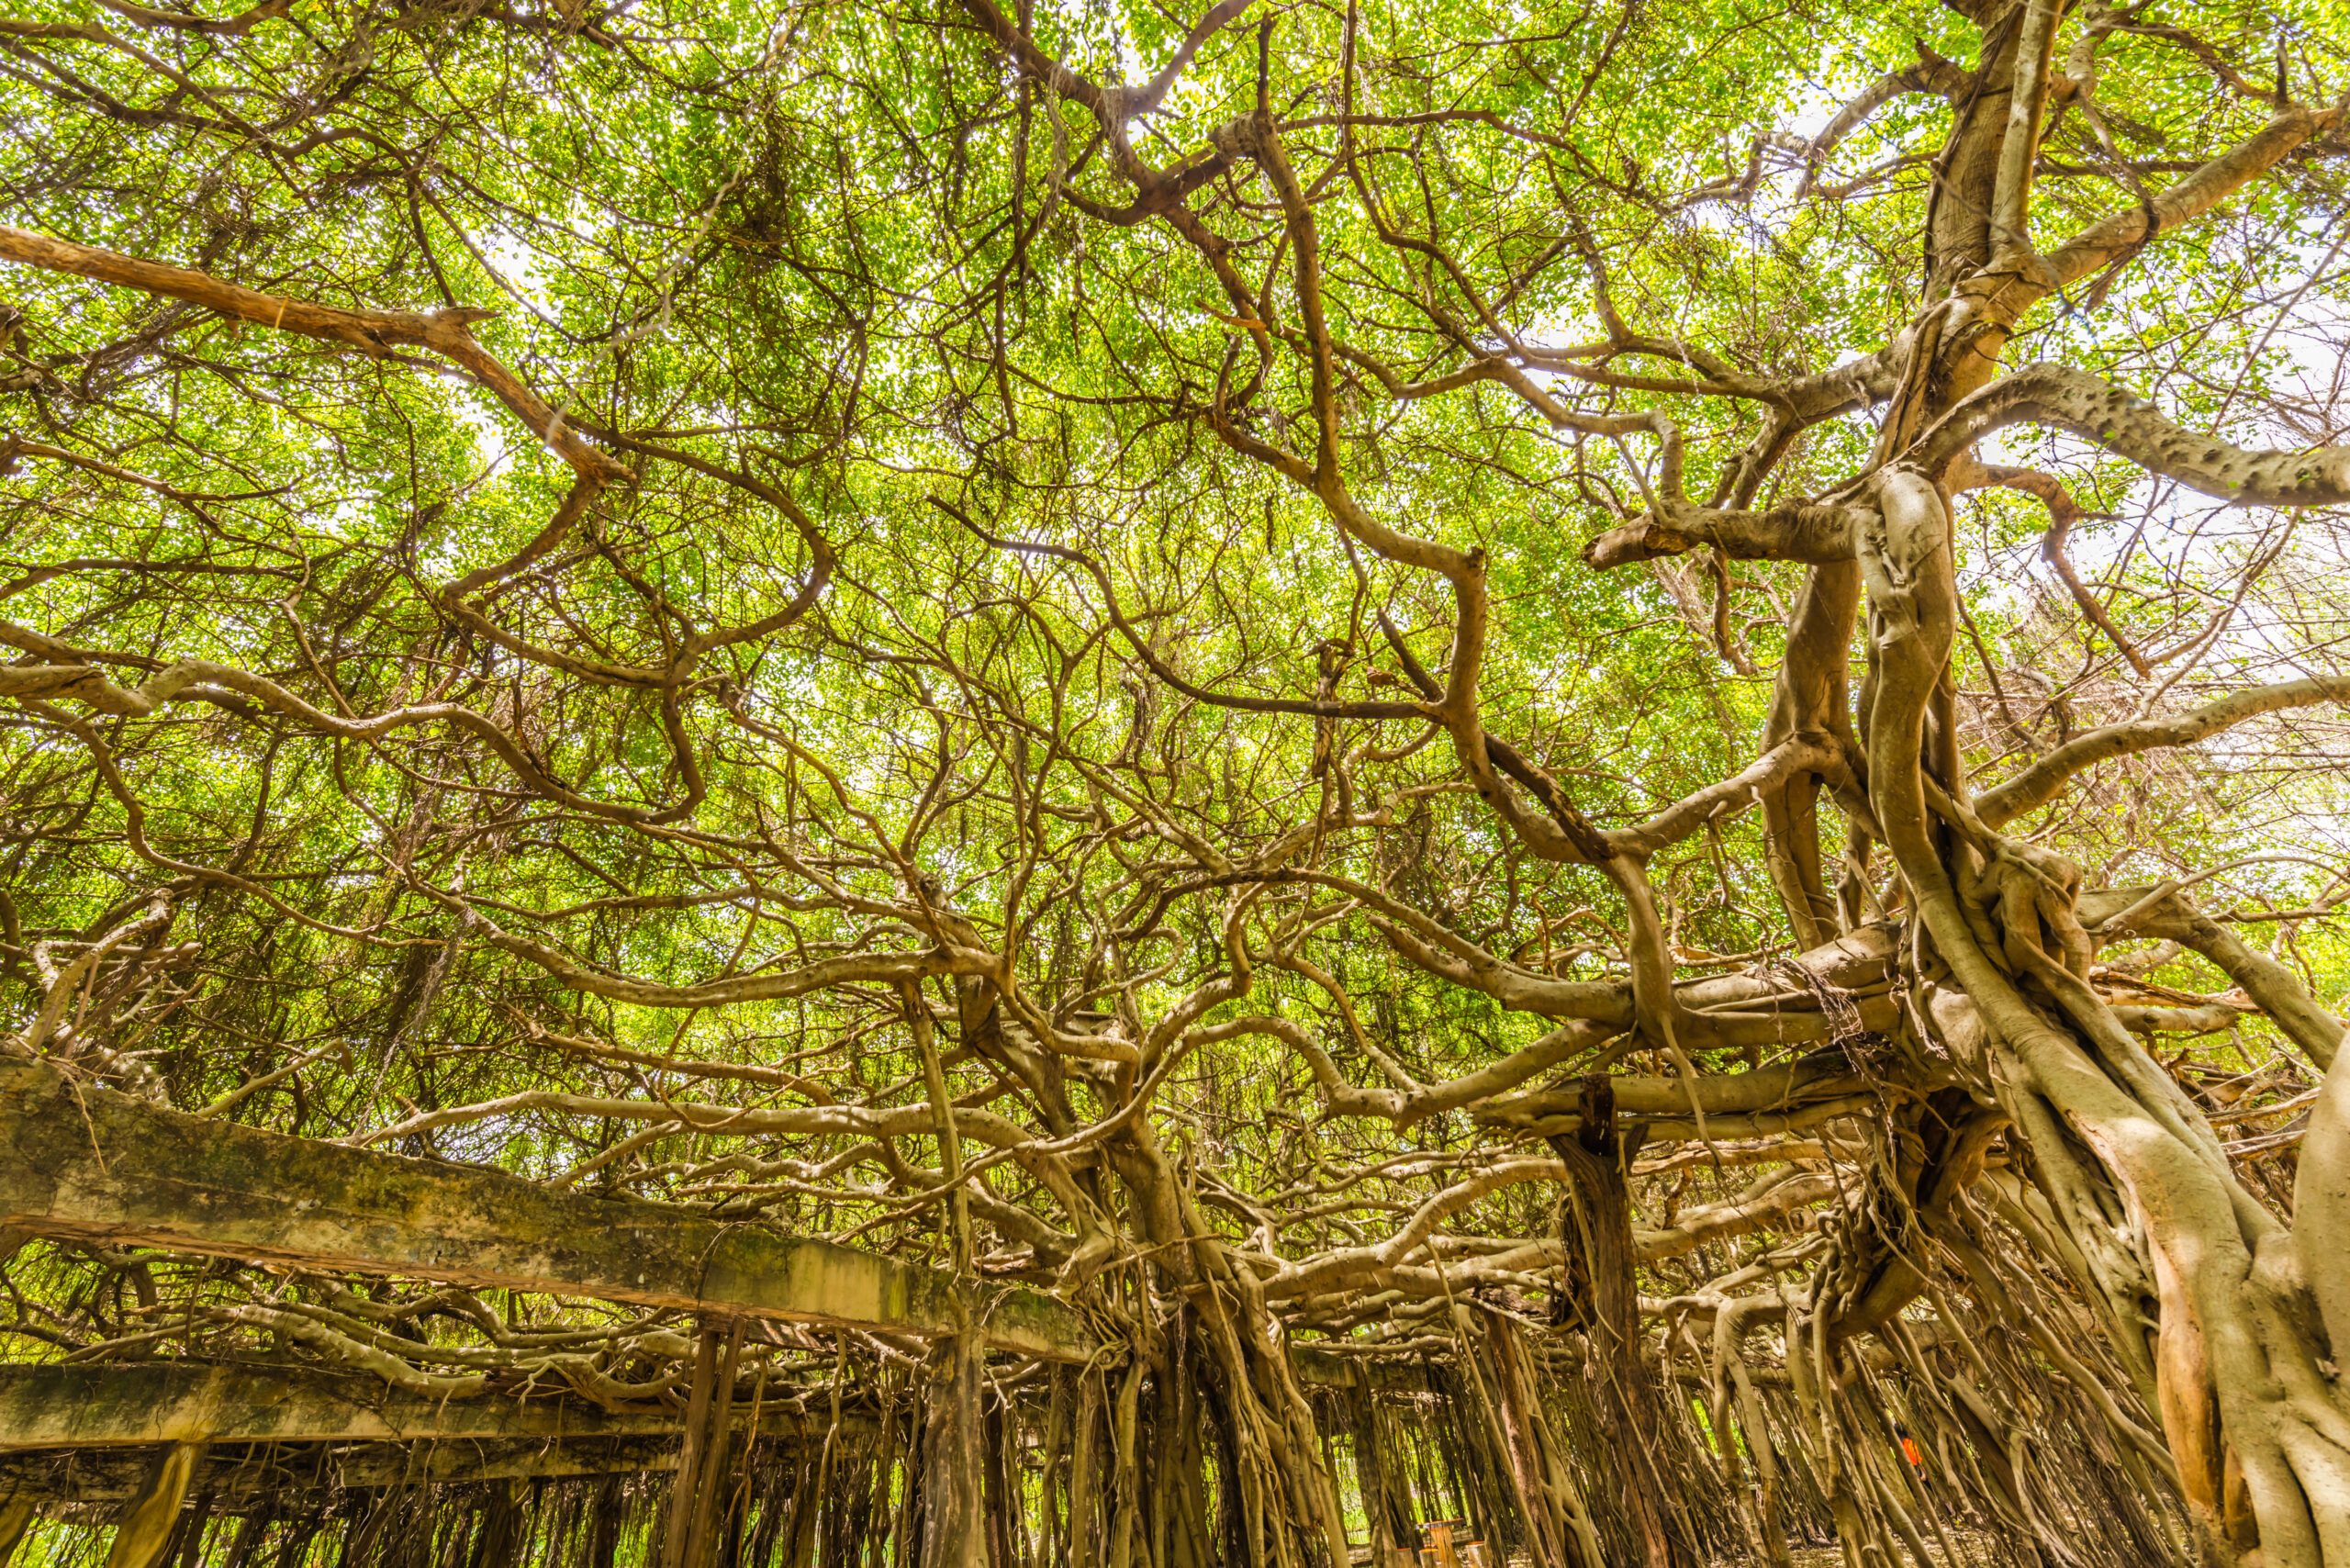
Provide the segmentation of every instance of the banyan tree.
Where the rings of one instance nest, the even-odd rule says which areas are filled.
[[[0,67],[0,1562],[238,1568],[1223,1568],[1412,1562],[1431,1522],[1535,1567],[2350,1565],[2350,15],[2338,1],[1225,0],[1196,12],[1143,0],[4,0]]]

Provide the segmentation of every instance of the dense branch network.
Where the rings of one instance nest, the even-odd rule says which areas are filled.
[[[224,20],[107,1],[0,21],[10,116],[50,129],[0,162],[0,460],[7,1049],[94,1092],[856,1247],[945,1271],[968,1320],[946,1338],[452,1283],[391,1261],[177,1250],[13,1218],[8,1356],[77,1365],[287,1356],[440,1400],[571,1394],[614,1411],[777,1401],[856,1447],[902,1507],[896,1562],[1026,1561],[1311,1563],[1405,1542],[1409,1500],[1386,1501],[1377,1391],[1408,1372],[1473,1410],[1495,1528],[1540,1562],[1683,1564],[1831,1529],[1855,1565],[1948,1553],[1944,1519],[2031,1562],[2349,1562],[2350,1407],[2335,1386],[2350,1279],[2318,1236],[2345,1198],[2339,1011],[2346,445],[2338,387],[2344,82],[2338,31],[2032,1],[1834,21],[1863,77],[1823,84],[1809,28],[1687,8],[1475,17],[1403,6],[1083,17],[975,0],[910,17],[855,6],[711,19],[632,8],[265,5]],[[1047,1292],[1102,1347],[1079,1369],[1002,1353],[972,1322],[993,1284]],[[1677,117],[1745,72],[1822,103],[1814,129]],[[662,1549],[681,1563],[716,1506],[688,1434]],[[1011,1542],[1001,1450],[1040,1468],[1041,1535]],[[891,1493],[898,1401],[923,1408],[923,1468]]]

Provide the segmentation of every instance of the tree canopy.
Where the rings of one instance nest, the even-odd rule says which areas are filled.
[[[1404,1544],[1448,1499],[1537,1564],[1688,1563],[1834,1535],[1848,1562],[2350,1563],[2350,1081],[2331,1078],[2350,986],[2347,745],[2350,17],[2335,0],[1952,0],[1941,9],[1693,0],[1141,4],[267,0],[229,17],[125,0],[10,0],[0,26],[0,981],[18,1096],[0,1181],[10,1360],[342,1369],[408,1395],[692,1410],[657,1520],[538,1517],[550,1552],[822,1562],[1313,1564]],[[937,1319],[537,1286],[565,1278],[293,1239],[348,1149],[520,1176],[545,1193],[648,1199],[681,1226],[833,1242],[937,1273]],[[12,1179],[68,1142],[83,1115],[103,1185],[142,1126],[284,1134],[285,1235],[72,1217],[73,1182]],[[780,1403],[816,1421],[824,1464],[774,1490],[711,1488],[711,1402]],[[1070,1365],[990,1321],[1009,1290],[1084,1330]],[[273,1525],[251,1500],[180,1538],[240,1564]],[[350,1508],[346,1562],[405,1562],[375,1505]]]

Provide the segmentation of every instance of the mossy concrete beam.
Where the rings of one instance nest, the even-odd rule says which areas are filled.
[[[137,1447],[178,1441],[256,1442],[356,1442],[458,1439],[552,1439],[677,1435],[681,1417],[671,1409],[609,1410],[569,1397],[518,1398],[490,1394],[466,1399],[430,1397],[391,1390],[371,1376],[322,1372],[306,1367],[190,1362],[149,1362],[108,1365],[0,1365],[0,1450]]]
[[[933,1338],[957,1333],[967,1308],[947,1274],[829,1243],[637,1200],[557,1192],[509,1173],[346,1148],[182,1114],[107,1089],[73,1085],[45,1062],[0,1060],[0,1228],[113,1246],[138,1245],[308,1268],[340,1270]],[[1072,1310],[1041,1292],[998,1288],[975,1291],[967,1311],[992,1348],[1055,1361],[1086,1361],[1098,1342]]]
[[[660,1408],[608,1410],[571,1396],[431,1398],[388,1390],[374,1378],[291,1366],[151,1361],[126,1365],[0,1365],[0,1496],[31,1495],[50,1510],[131,1497],[158,1448],[175,1441],[207,1444],[192,1491],[213,1491],[222,1507],[250,1506],[256,1495],[297,1485],[323,1490],[526,1477],[555,1478],[672,1471],[677,1466],[682,1412]],[[761,1435],[821,1445],[827,1417],[769,1401],[755,1411]],[[842,1417],[844,1431],[870,1435],[872,1417],[851,1411]],[[755,1407],[744,1401],[732,1411],[732,1426],[745,1430]]]
[[[230,1513],[274,1506],[281,1514],[328,1511],[338,1494],[360,1489],[532,1478],[557,1479],[675,1472],[679,1443],[675,1436],[597,1439],[474,1440],[447,1444],[369,1444],[319,1451],[285,1448],[212,1447],[198,1460],[189,1493],[213,1495],[216,1507]],[[152,1465],[152,1450],[126,1449],[0,1451],[0,1495],[31,1499],[40,1514],[92,1522],[89,1510],[131,1498]]]

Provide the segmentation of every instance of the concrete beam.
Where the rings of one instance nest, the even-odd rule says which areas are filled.
[[[197,1462],[189,1492],[196,1496],[210,1493],[222,1511],[241,1511],[266,1500],[280,1506],[315,1506],[320,1494],[367,1488],[542,1477],[551,1479],[675,1472],[679,1445],[674,1436],[520,1442],[473,1440],[444,1444],[371,1444],[336,1449],[321,1462],[297,1450],[209,1448]],[[40,1511],[53,1516],[132,1498],[152,1464],[152,1450],[125,1449],[72,1450],[71,1456],[23,1449],[0,1452],[0,1495],[32,1498]]]
[[[956,1333],[965,1316],[948,1275],[839,1246],[632,1199],[560,1193],[509,1174],[320,1143],[178,1113],[106,1089],[72,1086],[46,1062],[0,1060],[0,1229],[116,1246],[131,1244],[247,1260],[937,1338]],[[1031,1357],[1082,1363],[1098,1343],[1075,1313],[1042,1292],[996,1287],[978,1292],[970,1310],[991,1347]]]
[[[460,1439],[549,1439],[677,1435],[681,1417],[671,1410],[610,1411],[567,1395],[525,1399],[492,1394],[465,1399],[430,1398],[392,1390],[375,1378],[286,1366],[149,1362],[108,1365],[0,1365],[0,1449],[131,1447],[187,1440],[224,1442],[350,1442]]]
[[[192,1492],[216,1491],[223,1506],[243,1506],[255,1494],[284,1489],[290,1476],[317,1475],[319,1485],[341,1489],[523,1477],[570,1477],[674,1471],[677,1462],[682,1413],[661,1408],[610,1411],[575,1397],[432,1399],[391,1391],[372,1378],[286,1366],[154,1362],[103,1366],[0,1365],[0,1496],[31,1495],[50,1508],[120,1501],[133,1495],[157,1447],[180,1440],[207,1443]],[[824,1441],[825,1417],[769,1403],[759,1413],[757,1431],[766,1437]],[[873,1417],[852,1411],[842,1417],[845,1429],[870,1436]],[[733,1407],[731,1426],[744,1431],[754,1410],[746,1401]]]

